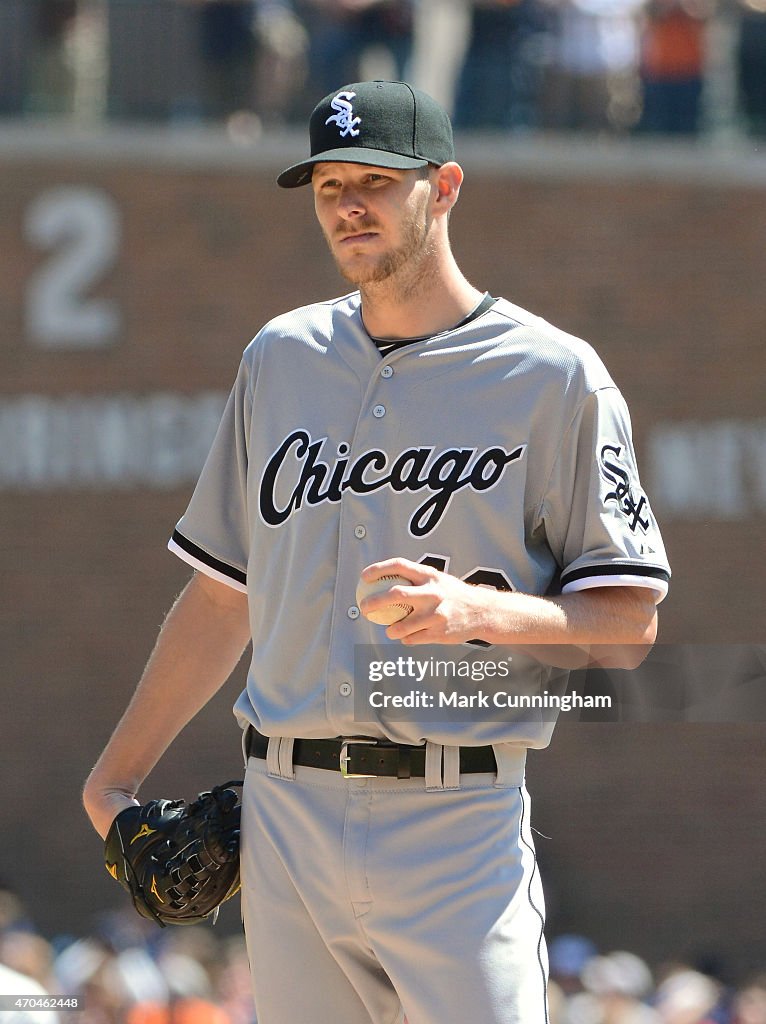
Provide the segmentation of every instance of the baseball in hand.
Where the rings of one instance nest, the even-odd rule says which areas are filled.
[[[397,585],[412,586],[412,581],[398,574],[383,576],[371,582],[360,579],[356,591],[356,601],[359,606],[363,599],[380,594]],[[390,625],[406,617],[414,609],[409,604],[393,603],[375,610],[365,615],[369,620],[380,625]]]

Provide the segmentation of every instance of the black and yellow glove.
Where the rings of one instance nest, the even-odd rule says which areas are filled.
[[[105,840],[105,861],[107,870],[130,894],[137,912],[163,926],[170,924],[195,924],[211,916],[215,922],[220,904],[237,893],[240,887],[239,856],[239,835],[241,806],[239,795],[229,787],[242,785],[237,782],[229,782],[198,795],[191,804],[163,799],[125,809],[115,817]]]

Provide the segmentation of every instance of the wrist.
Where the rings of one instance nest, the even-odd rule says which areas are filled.
[[[480,588],[482,595],[482,604],[477,638],[493,645],[511,644],[519,640],[521,632],[521,624],[519,619],[518,594],[514,592],[490,590],[486,588]]]
[[[104,839],[113,820],[120,812],[128,807],[137,805],[138,801],[128,788],[99,785],[98,780],[91,776],[84,787],[82,800],[85,810],[94,828]]]
[[[486,591],[488,608],[484,633],[480,638],[494,645],[507,645],[561,643],[567,642],[566,632],[567,628],[566,617],[562,609],[554,602],[548,599],[515,591]]]

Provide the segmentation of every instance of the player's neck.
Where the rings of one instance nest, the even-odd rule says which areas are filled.
[[[386,281],[361,287],[363,320],[368,333],[375,338],[397,340],[435,335],[461,322],[478,305],[483,293],[471,285],[463,275],[451,257],[439,271],[422,275],[415,281],[396,275]]]

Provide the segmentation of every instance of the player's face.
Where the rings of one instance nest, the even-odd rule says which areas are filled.
[[[417,171],[402,171],[379,167],[346,163],[318,163],[312,178],[317,216],[340,273],[349,281],[358,287],[388,280],[406,267],[421,267],[427,261],[431,248],[429,233],[432,221],[430,213],[431,187],[429,180]]]

